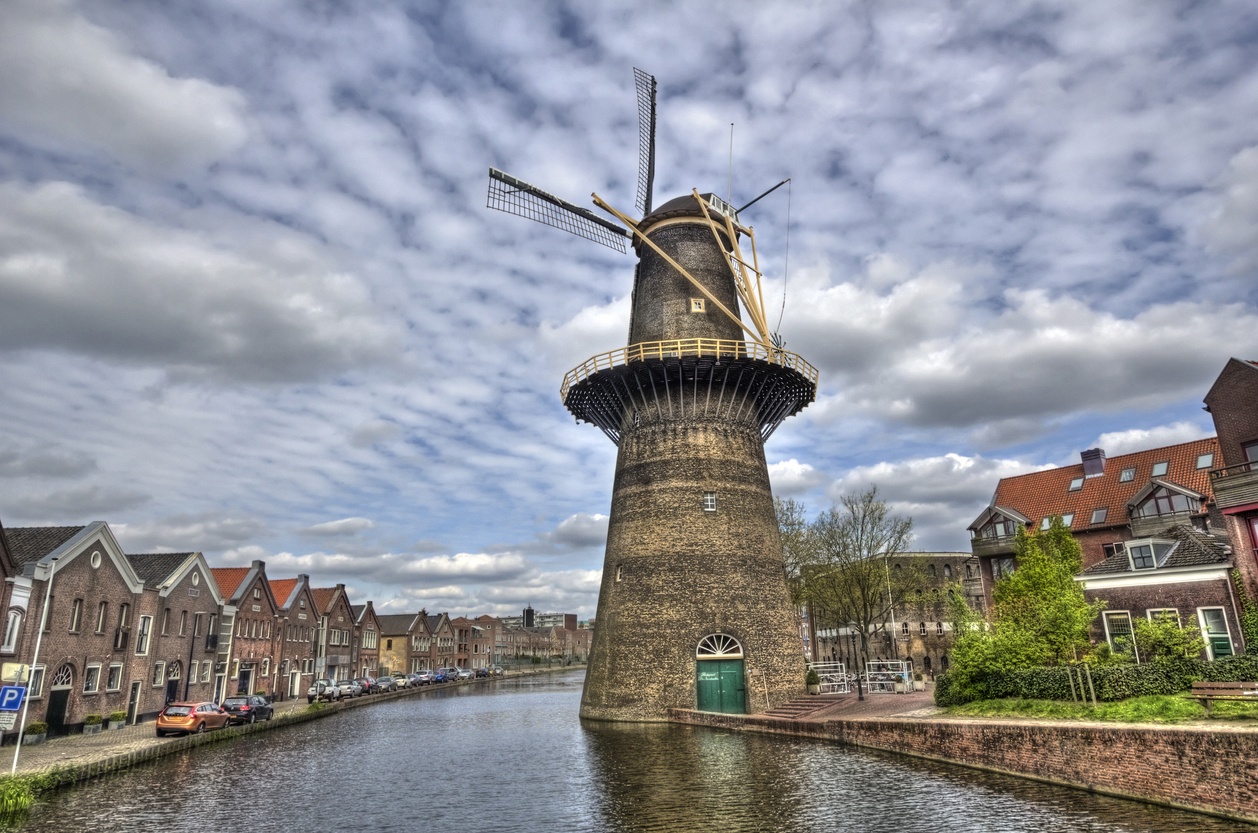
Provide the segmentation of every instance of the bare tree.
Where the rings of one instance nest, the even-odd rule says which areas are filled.
[[[808,602],[815,622],[819,628],[847,628],[859,638],[859,651],[867,662],[871,653],[891,655],[895,652],[889,644],[884,652],[877,649],[895,638],[886,628],[895,604],[928,584],[924,573],[915,567],[892,569],[888,558],[906,549],[912,538],[912,519],[893,515],[884,501],[879,498],[876,485],[863,492],[843,495],[835,506],[821,513],[809,528],[809,559],[801,570],[802,598]],[[878,644],[874,637],[882,631],[884,637]]]
[[[783,566],[792,601],[796,606],[805,603],[803,573],[806,567],[815,561],[815,548],[811,529],[806,517],[806,508],[803,504],[791,498],[783,499],[774,497],[774,506],[778,524],[783,558]]]

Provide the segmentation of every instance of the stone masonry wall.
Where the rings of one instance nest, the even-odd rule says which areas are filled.
[[[1086,789],[1096,792],[1258,822],[1258,780],[1253,777],[1252,761],[1258,760],[1258,731],[1225,727],[1120,727],[1100,725],[934,719],[797,721],[676,711],[670,715],[675,721],[733,729],[813,736],[856,746],[900,753]]]

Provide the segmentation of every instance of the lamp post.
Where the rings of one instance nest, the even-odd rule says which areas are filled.
[[[37,665],[42,641],[42,635],[49,617],[49,603],[51,596],[51,589],[57,566],[58,559],[54,557],[50,561],[46,583],[46,591],[32,659],[27,681],[28,689],[24,699],[22,713],[11,771],[11,775],[15,775],[23,740],[26,721],[28,714],[31,695],[29,686],[33,679],[34,671]]]

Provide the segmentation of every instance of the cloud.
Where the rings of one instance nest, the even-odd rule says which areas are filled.
[[[303,535],[332,537],[353,536],[363,531],[372,529],[376,525],[368,518],[354,517],[321,523],[307,527],[302,530]]]
[[[40,492],[25,492],[11,500],[7,508],[10,513],[25,518],[28,525],[61,525],[65,518],[94,519],[104,519],[136,509],[151,502],[152,496],[140,490],[123,487],[95,485],[84,485],[66,489]]]
[[[538,536],[550,549],[567,550],[583,548],[601,548],[606,543],[609,517],[603,514],[579,513],[564,519],[551,531]]]
[[[43,477],[66,478],[80,478],[90,474],[96,469],[96,461],[87,452],[78,450],[73,451],[20,449],[12,444],[0,445],[0,478],[38,478]]]
[[[1092,447],[1102,448],[1108,457],[1198,440],[1213,435],[1213,431],[1203,432],[1201,426],[1186,421],[1145,429],[1131,429],[1101,434]]]
[[[1209,249],[1230,259],[1229,268],[1233,274],[1250,274],[1258,270],[1258,146],[1245,148],[1232,158],[1221,183],[1218,206],[1202,225],[1201,231]]]
[[[0,109],[0,125],[8,125],[10,136],[24,141],[34,134],[65,149],[102,151],[137,169],[164,173],[204,166],[239,147],[247,137],[245,97],[239,91],[192,78],[173,78],[159,65],[131,53],[121,39],[108,30],[82,19],[65,0],[8,0],[5,10],[5,25],[0,30]]]
[[[0,183],[0,350],[43,348],[166,368],[172,375],[242,381],[311,380],[386,361],[397,342],[394,326],[375,309],[359,278],[340,269],[325,251],[276,227],[256,224],[234,228],[232,238],[155,224],[126,211],[94,202],[80,188],[66,183],[50,183],[31,189]]]
[[[238,547],[267,533],[266,524],[257,518],[206,516],[174,516],[154,521],[131,523],[110,522],[110,527],[125,550],[132,553],[168,551],[173,552],[199,551],[210,552]],[[256,546],[237,552],[248,552],[243,564],[247,565],[255,558],[262,557],[263,550]],[[69,513],[61,517],[74,517]]]
[[[801,494],[826,482],[827,477],[811,465],[792,459],[769,464],[768,469],[774,495],[786,497]]]

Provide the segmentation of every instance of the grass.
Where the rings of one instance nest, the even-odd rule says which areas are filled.
[[[1070,702],[1040,700],[1008,699],[978,701],[946,709],[945,713],[950,715],[980,717],[1012,717],[1046,719],[1088,720],[1121,723],[1178,723],[1206,719],[1206,711],[1198,702],[1185,696],[1169,695],[1152,695],[1110,703],[1101,703],[1094,709],[1089,705]],[[1258,720],[1258,703],[1221,701],[1214,704],[1211,719],[1218,721]]]

